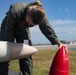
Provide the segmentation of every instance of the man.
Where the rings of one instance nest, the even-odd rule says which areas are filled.
[[[26,40],[28,40],[30,46],[31,44],[32,46],[31,41],[29,27],[32,27],[36,25],[39,25],[39,27],[41,31],[46,37],[54,46],[56,44],[60,47],[64,45],[61,43],[60,42],[58,39],[58,37],[57,37],[55,32],[54,31],[52,27],[49,23],[45,15],[45,12],[43,8],[42,9],[42,4],[38,1],[36,1],[36,2],[28,4],[24,3],[25,2],[16,3],[11,5],[8,12],[7,12],[6,16],[3,21],[1,25],[1,36],[2,36],[1,40],[6,41],[14,42],[16,41],[18,43],[22,43]],[[32,75],[32,56],[28,56],[30,57],[27,57],[23,59],[19,59],[20,70],[22,75]],[[4,62],[0,63],[0,75],[8,75],[8,70],[9,60],[8,62]]]

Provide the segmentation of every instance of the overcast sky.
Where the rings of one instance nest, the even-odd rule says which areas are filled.
[[[43,4],[43,8],[45,9],[47,17],[50,23],[54,29],[56,33],[60,40],[72,40],[70,41],[76,40],[76,0],[40,0]],[[35,1],[33,0],[6,0],[8,1],[4,0],[1,0],[0,3],[0,8],[1,6],[0,11],[0,23],[1,23],[4,17],[6,12],[8,11],[10,4],[17,2],[28,2],[29,3]],[[32,42],[35,43],[49,43],[49,42],[46,38],[41,32],[38,27],[39,26],[36,26],[30,29],[31,30],[31,34]]]

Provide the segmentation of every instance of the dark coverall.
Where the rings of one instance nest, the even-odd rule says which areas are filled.
[[[6,16],[3,21],[1,25],[1,40],[3,41],[7,41],[14,42],[15,39],[17,43],[23,43],[24,40],[27,39],[29,40],[29,45],[33,45],[31,43],[30,34],[29,27],[27,22],[25,22],[26,17],[26,13],[28,8],[30,5],[31,4],[27,4],[23,2],[19,2],[21,3],[16,3],[11,5],[8,12],[7,12]],[[52,27],[49,23],[46,17],[45,18],[41,23],[40,22],[39,28],[41,31],[52,44],[53,45],[58,43],[59,42],[58,37],[57,37],[55,32],[54,31]],[[21,59],[19,59],[20,71],[21,71],[23,75],[32,75],[32,66],[33,68],[32,63],[32,56],[28,56],[28,57]],[[8,68],[9,64],[8,64],[9,62],[8,60],[8,62],[4,62],[0,63],[0,75],[8,75]]]

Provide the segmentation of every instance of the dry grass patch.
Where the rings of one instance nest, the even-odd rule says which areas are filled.
[[[51,63],[57,51],[58,50],[50,50],[46,49],[48,50],[40,50],[35,54],[33,56],[33,75],[43,75],[41,74],[45,75],[48,75],[49,70],[51,65]],[[69,71],[69,75],[76,75],[76,50],[69,50],[69,57],[70,63],[69,64],[70,66]],[[11,70],[15,70],[19,72],[19,67],[18,62],[16,59],[14,62],[13,60],[10,64],[10,68]]]

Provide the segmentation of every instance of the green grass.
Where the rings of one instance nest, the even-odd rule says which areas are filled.
[[[40,50],[36,53],[33,55],[33,75],[43,75],[41,74],[45,75],[48,75],[49,70],[51,65],[51,63],[57,51],[55,50],[51,50],[47,49],[49,50]],[[76,75],[76,50],[69,50],[69,55],[70,65],[69,63],[70,66],[69,71],[69,75]],[[18,60],[14,60],[16,61],[11,61],[10,64],[10,70],[15,70],[19,72],[19,67]]]

